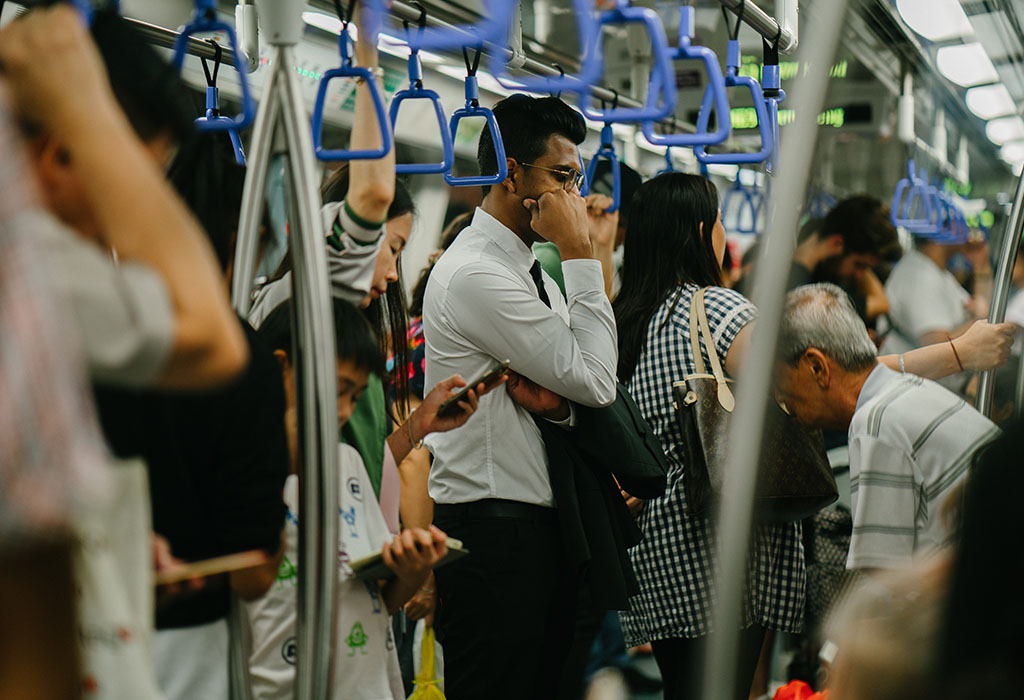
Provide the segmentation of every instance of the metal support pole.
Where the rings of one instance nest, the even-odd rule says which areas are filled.
[[[1018,183],[1010,215],[1005,229],[995,275],[993,290],[988,319],[990,323],[1000,323],[1004,321],[1015,262],[1020,248],[1022,232],[1024,228],[1024,173]],[[977,398],[977,409],[987,416],[991,416],[995,370],[989,370],[982,373],[979,382]]]
[[[126,21],[145,39],[154,45],[166,48],[174,48],[179,32],[139,20],[125,17]],[[187,54],[212,60],[217,57],[217,52],[211,44],[207,41],[190,36],[187,41]],[[234,66],[235,61],[234,51],[230,45],[223,45],[220,58],[222,64]]]
[[[771,233],[755,276],[753,300],[758,304],[757,347],[751,347],[743,362],[735,417],[730,432],[730,450],[726,468],[727,478],[718,515],[719,563],[713,621],[715,630],[709,640],[702,696],[707,700],[731,700],[735,695],[735,681],[749,545],[752,530],[756,478],[766,415],[765,392],[770,392],[789,271],[796,242],[799,216],[810,172],[818,128],[815,117],[821,112],[828,84],[828,71],[837,48],[847,0],[833,0],[828,8],[815,16],[816,23],[800,59],[811,67],[793,91],[793,109],[797,118],[792,131],[802,136],[790,142],[781,153],[779,170],[785,177],[776,178]]]
[[[779,40],[778,47],[780,53],[786,54],[791,53],[797,48],[798,38],[789,28],[780,26],[779,22],[761,9],[752,0],[719,0],[723,6],[738,16],[742,17],[742,21],[771,43],[777,36]],[[830,6],[829,11],[834,10]],[[739,12],[743,8],[742,15]]]
[[[310,123],[296,73],[289,68],[294,65],[294,46],[301,36],[301,24],[295,21],[302,7],[294,1],[274,5],[261,15],[272,45],[269,73],[254,128],[240,218],[232,291],[235,308],[245,315],[251,306],[251,290],[269,159],[281,134],[288,157],[290,244],[293,261],[294,355],[299,423],[300,459],[299,566],[295,695],[299,700],[326,700],[330,697],[337,576],[338,518],[337,422],[335,348],[323,226],[320,214],[319,178],[313,152]],[[232,698],[246,698],[238,678],[233,677]]]

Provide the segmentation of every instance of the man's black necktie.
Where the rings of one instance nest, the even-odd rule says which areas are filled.
[[[551,308],[551,304],[543,282],[541,267],[539,260],[535,260],[535,261],[530,269],[530,273],[535,283],[540,300],[549,308]]]

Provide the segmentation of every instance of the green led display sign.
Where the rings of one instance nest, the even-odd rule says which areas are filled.
[[[752,55],[743,55],[741,59],[741,65],[739,69],[739,75],[760,80],[762,66],[759,58]],[[802,71],[805,76],[809,68],[809,63],[805,62],[801,64],[795,61],[783,61],[779,63],[780,77],[782,81],[790,80],[798,75]],[[830,77],[836,79],[843,79],[847,77],[849,66],[848,61],[844,59],[832,66],[830,70]]]
[[[737,107],[730,110],[731,125],[733,129],[755,129],[758,125],[756,112],[753,107]],[[826,110],[819,114],[817,121],[819,125],[840,128],[846,123],[846,110],[841,107]],[[791,109],[779,109],[778,114],[779,125],[783,126],[792,123],[795,119],[795,111]]]

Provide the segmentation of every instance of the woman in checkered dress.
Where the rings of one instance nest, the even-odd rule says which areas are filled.
[[[645,538],[630,554],[642,591],[631,600],[631,610],[620,615],[628,645],[651,642],[665,682],[665,699],[691,697],[693,680],[700,671],[700,640],[714,628],[709,616],[716,587],[715,528],[708,518],[685,514],[683,439],[675,414],[671,384],[696,371],[688,331],[691,296],[705,286],[705,303],[712,335],[727,372],[734,373],[749,342],[758,310],[741,294],[721,287],[721,262],[725,247],[717,190],[705,177],[669,172],[642,184],[634,198],[626,238],[622,289],[614,304],[619,336],[619,375],[660,440],[672,466],[664,496],[647,502],[637,518]],[[746,699],[766,629],[794,632],[801,629],[805,582],[805,567],[799,522],[758,526],[748,559],[737,697]]]

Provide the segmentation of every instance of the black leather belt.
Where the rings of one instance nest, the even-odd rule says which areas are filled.
[[[434,513],[435,517],[463,519],[468,518],[508,518],[532,520],[553,520],[557,518],[557,512],[554,508],[516,501],[501,499],[484,499],[471,502],[455,504],[447,504],[439,503],[434,505]]]

